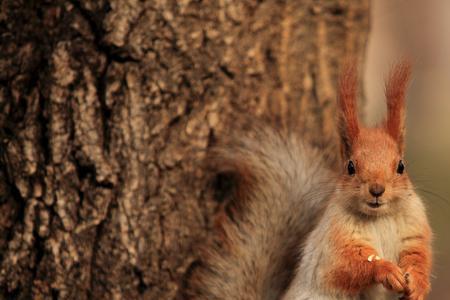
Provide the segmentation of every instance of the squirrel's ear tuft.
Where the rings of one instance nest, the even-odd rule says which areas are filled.
[[[405,99],[407,87],[411,74],[411,65],[408,61],[404,60],[393,67],[386,82],[386,91],[385,91],[387,103],[387,115],[385,127],[388,133],[397,143],[401,152],[403,152],[404,146],[405,124]]]
[[[353,60],[345,64],[339,80],[338,103],[339,131],[341,142],[343,155],[345,159],[349,158],[354,140],[356,139],[359,134],[359,123],[356,103],[358,79],[358,74],[356,64]]]

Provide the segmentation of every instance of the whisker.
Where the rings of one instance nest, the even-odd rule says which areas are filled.
[[[416,189],[425,193],[427,193],[433,196],[442,201],[450,207],[450,202],[444,197],[435,192],[431,191],[418,187],[416,187]]]

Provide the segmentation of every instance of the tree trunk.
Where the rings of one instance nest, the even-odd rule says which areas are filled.
[[[225,0],[216,1],[170,0],[139,1],[135,0],[2,0],[0,4],[0,147],[1,161],[0,274],[1,298],[9,299],[173,299],[181,289],[192,265],[199,260],[195,248],[208,237],[218,204],[208,197],[208,173],[202,169],[202,161],[210,144],[230,122],[245,114],[265,117],[282,127],[301,131],[309,141],[336,152],[334,118],[335,85],[339,66],[345,57],[350,55],[362,60],[368,29],[369,1]]]

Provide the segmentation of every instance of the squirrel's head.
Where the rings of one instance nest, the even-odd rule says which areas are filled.
[[[410,182],[406,174],[404,158],[405,112],[405,94],[411,71],[410,65],[405,61],[395,66],[391,72],[386,82],[387,117],[380,125],[374,128],[365,128],[359,123],[356,104],[357,92],[357,71],[354,64],[347,67],[343,73],[340,80],[338,103],[339,117],[339,129],[343,162],[342,171],[342,193],[348,194],[347,201],[348,207],[366,215],[385,215],[395,211],[402,201],[406,201],[407,196],[410,191]]]

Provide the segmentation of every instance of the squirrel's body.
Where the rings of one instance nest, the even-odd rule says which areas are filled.
[[[351,297],[347,294],[342,294],[330,285],[323,286],[323,282],[329,282],[321,279],[328,276],[333,271],[332,267],[335,261],[339,260],[341,255],[331,246],[333,241],[347,235],[365,242],[373,247],[380,257],[386,260],[398,263],[400,254],[410,240],[422,232],[425,228],[418,228],[416,224],[426,224],[426,216],[416,212],[424,211],[422,201],[414,194],[406,204],[404,209],[393,215],[371,219],[352,215],[331,201],[330,207],[325,211],[321,220],[308,238],[303,252],[302,261],[299,268],[298,276],[294,278],[287,293],[283,300],[304,300],[308,299],[329,300],[351,299],[358,300],[368,299],[385,300],[398,299],[400,294],[386,290],[382,285],[372,286],[359,295]],[[356,231],[352,232],[355,227]],[[337,228],[336,224],[340,224]]]
[[[238,180],[237,197],[241,214],[233,219],[224,219],[220,233],[221,241],[208,251],[205,268],[195,276],[193,292],[197,299],[270,300],[382,300],[395,299],[424,300],[429,290],[429,280],[431,269],[431,232],[423,204],[404,170],[404,97],[410,70],[408,64],[400,64],[392,72],[386,86],[388,115],[381,127],[364,129],[359,123],[356,110],[356,69],[348,68],[341,79],[339,91],[339,129],[344,170],[334,173],[328,171],[319,152],[304,144],[295,136],[285,137],[268,128],[260,127],[251,132],[252,136],[241,136],[228,146],[216,149],[215,157],[220,171],[236,173]]]
[[[405,292],[403,278],[388,279],[392,283],[382,282],[372,279],[378,275],[377,264],[386,263],[388,268],[397,268],[401,266],[406,270],[410,254],[421,260],[415,263],[420,269],[420,280],[428,280],[430,260],[430,243],[431,233],[422,201],[415,192],[407,174],[398,173],[397,164],[401,157],[398,153],[397,143],[381,128],[369,129],[360,128],[358,135],[352,142],[352,152],[348,157],[354,166],[354,174],[341,176],[336,186],[336,190],[319,222],[306,241],[299,268],[283,300],[330,299],[374,299],[378,300],[399,299],[399,292]],[[377,185],[383,186],[383,191],[376,197],[371,196],[368,190]],[[380,282],[386,286],[399,284],[391,288],[397,292],[392,292],[383,287]],[[380,204],[372,207],[374,199]],[[368,261],[371,255],[373,261]],[[379,261],[373,258],[380,257]],[[420,286],[425,289],[429,287]]]

